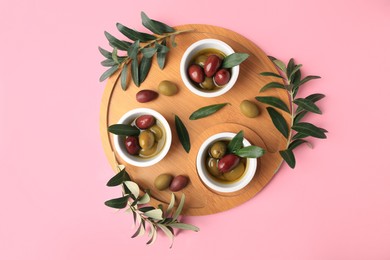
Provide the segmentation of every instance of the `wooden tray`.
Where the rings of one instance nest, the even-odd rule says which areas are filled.
[[[258,76],[260,72],[267,71],[278,73],[273,64],[264,52],[249,40],[234,32],[223,28],[207,25],[185,25],[175,28],[179,30],[194,29],[194,32],[179,35],[175,38],[178,46],[170,51],[164,71],[159,69],[155,57],[150,73],[139,89],[132,83],[126,91],[121,90],[119,81],[115,84],[118,73],[114,75],[108,80],[103,96],[100,115],[100,128],[103,145],[107,157],[115,172],[117,163],[124,164],[132,179],[143,188],[150,188],[153,199],[150,203],[155,206],[160,203],[169,203],[170,197],[170,191],[159,191],[153,188],[153,182],[155,177],[162,173],[170,173],[174,175],[184,174],[190,177],[190,184],[184,189],[176,194],[178,198],[185,192],[186,200],[184,215],[205,215],[224,211],[239,205],[250,199],[262,189],[272,178],[279,167],[282,161],[278,151],[285,148],[286,140],[275,128],[264,106],[255,100],[255,96],[264,95],[270,95],[278,97],[288,104],[289,100],[286,91],[279,89],[267,90],[267,94],[259,93],[260,88],[275,78]],[[195,160],[199,147],[206,138],[215,133],[226,131],[237,132],[244,129],[244,135],[251,143],[265,148],[268,152],[258,160],[258,168],[254,178],[249,185],[242,190],[231,194],[220,194],[205,187],[197,174]],[[228,93],[216,98],[203,98],[195,95],[186,88],[180,77],[179,66],[182,55],[189,46],[196,41],[206,38],[212,38],[219,39],[227,43],[237,52],[244,52],[251,55],[240,67],[240,72],[238,80],[234,87]],[[114,153],[112,136],[107,131],[108,126],[117,122],[124,113],[137,107],[148,107],[159,111],[167,120],[172,130],[173,138],[171,148],[167,156],[159,163],[151,167],[143,168],[134,167],[125,163],[119,156]],[[138,103],[135,99],[135,94],[142,89],[148,89],[157,90],[158,83],[163,80],[169,80],[176,83],[180,89],[177,95],[170,97],[160,95],[156,100],[148,103]],[[194,121],[188,119],[189,115],[197,109],[204,106],[228,101],[231,105],[224,108],[212,116]],[[175,131],[174,113],[180,117],[189,131],[191,142],[191,150],[188,155],[182,147]],[[246,118],[240,113],[239,104],[244,99],[253,100],[261,110],[261,115],[253,119]],[[287,114],[283,114],[287,120]]]

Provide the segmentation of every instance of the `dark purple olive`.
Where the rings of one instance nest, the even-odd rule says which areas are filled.
[[[156,120],[155,119],[152,115],[142,115],[136,119],[135,124],[139,129],[146,129],[154,125]]]
[[[218,170],[223,173],[226,173],[230,171],[236,167],[239,163],[240,162],[240,158],[237,156],[233,154],[227,154],[219,160],[218,165]]]
[[[188,69],[188,73],[191,80],[197,83],[202,83],[204,81],[205,77],[203,69],[199,65],[195,64],[192,64]]]
[[[140,90],[136,95],[136,100],[141,103],[144,103],[149,102],[157,98],[158,97],[158,93],[152,90]]]
[[[125,145],[127,152],[131,155],[138,155],[138,154],[140,150],[141,149],[139,145],[138,138],[134,136],[130,136],[125,139]]]
[[[169,187],[170,190],[174,192],[179,191],[185,187],[187,186],[188,182],[188,177],[183,175],[179,175],[174,177]]]
[[[230,72],[228,70],[224,69],[221,69],[217,71],[214,77],[214,82],[219,86],[220,86],[224,85],[228,83],[230,79]]]
[[[217,71],[221,65],[222,62],[220,58],[216,55],[210,55],[207,59],[204,64],[204,73],[205,73],[207,77],[212,77]]]

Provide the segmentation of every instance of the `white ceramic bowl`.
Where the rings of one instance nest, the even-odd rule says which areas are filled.
[[[121,158],[128,163],[134,166],[142,167],[146,167],[151,166],[159,162],[165,157],[169,150],[171,145],[172,139],[172,133],[169,125],[167,121],[161,114],[154,110],[147,108],[138,108],[129,111],[122,116],[118,122],[118,124],[129,124],[133,121],[138,117],[142,115],[151,115],[155,117],[157,121],[161,123],[164,129],[166,138],[165,143],[161,151],[157,155],[150,158],[143,158],[136,156],[130,155],[127,151],[125,145],[125,136],[113,135],[115,149]]]
[[[226,132],[222,132],[211,136],[205,140],[199,149],[198,154],[196,160],[196,165],[198,174],[202,181],[205,185],[213,190],[224,193],[234,192],[240,190],[250,183],[254,176],[257,168],[257,159],[253,158],[248,158],[247,161],[246,169],[242,177],[238,180],[234,182],[230,183],[222,183],[218,182],[211,177],[207,171],[205,163],[205,159],[208,154],[208,147],[213,143],[217,141],[224,140],[231,140],[237,133]],[[251,145],[249,141],[244,138],[243,145],[247,146]]]
[[[239,73],[239,65],[235,66],[231,69],[231,77],[228,83],[224,86],[217,90],[213,91],[202,91],[199,87],[195,86],[190,79],[187,72],[188,68],[193,57],[201,50],[211,48],[219,50],[227,56],[235,52],[229,45],[222,41],[214,39],[203,39],[192,44],[185,52],[182,57],[180,65],[180,71],[181,77],[185,85],[189,90],[197,95],[210,98],[219,96],[229,91],[233,87],[237,80]]]

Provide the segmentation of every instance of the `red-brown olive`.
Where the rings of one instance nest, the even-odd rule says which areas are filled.
[[[179,191],[185,187],[187,186],[188,182],[188,177],[183,175],[179,175],[174,177],[169,187],[170,190],[174,192]]]
[[[221,86],[227,84],[229,81],[231,76],[229,71],[225,69],[221,69],[217,71],[214,77],[214,81],[217,85]]]
[[[149,102],[157,98],[158,97],[158,93],[152,90],[140,90],[136,95],[136,100],[141,103],[144,103]]]
[[[134,136],[130,136],[125,139],[125,145],[127,152],[131,155],[138,155],[138,154],[140,150],[141,149],[139,145],[138,138]]]
[[[217,71],[221,65],[221,60],[218,56],[213,54],[209,56],[204,64],[204,73],[205,73],[207,77],[212,77]]]
[[[201,83],[203,82],[205,77],[203,69],[199,65],[195,64],[192,64],[188,69],[188,73],[191,80],[197,83]]]
[[[142,115],[136,119],[135,124],[139,129],[146,129],[154,125],[155,123],[155,118],[151,115]]]
[[[237,156],[233,154],[227,154],[219,160],[218,165],[218,170],[223,173],[229,172],[230,171],[236,167],[239,163],[240,162],[240,158]]]

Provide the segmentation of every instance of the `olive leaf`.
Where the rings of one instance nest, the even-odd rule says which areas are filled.
[[[244,133],[242,130],[234,136],[230,141],[228,144],[227,149],[229,152],[230,153],[235,153],[235,152],[243,147],[243,139]]]
[[[133,126],[126,124],[113,124],[108,127],[108,131],[111,133],[122,136],[137,136],[140,134],[140,130],[137,128]]]
[[[296,139],[288,145],[288,149],[292,150],[301,145],[302,144],[306,143],[310,148],[313,148],[312,144],[308,141],[303,139]]]
[[[131,71],[132,77],[134,84],[138,87],[140,86],[139,71],[138,62],[137,58],[136,58],[132,60],[131,65]]]
[[[176,131],[178,135],[178,137],[184,149],[187,153],[189,153],[191,146],[190,142],[190,138],[187,130],[184,124],[181,120],[176,114],[175,117],[175,123]]]
[[[312,124],[307,122],[300,122],[292,126],[292,129],[298,132],[298,133],[302,133],[307,135],[310,136],[322,139],[326,139],[327,138],[324,132],[324,129],[319,128]]]
[[[279,152],[282,157],[291,168],[295,168],[296,162],[295,157],[292,151],[293,150],[287,149],[286,150],[280,151]]]
[[[105,202],[105,204],[106,206],[118,209],[121,209],[126,207],[128,203],[128,198],[129,200],[130,195],[127,195],[122,197],[109,200]]]
[[[153,35],[137,31],[129,28],[119,23],[116,24],[118,30],[124,35],[128,38],[134,41],[140,40],[138,41],[142,42],[147,42],[152,40],[156,40],[156,37]]]
[[[278,82],[271,82],[269,83],[268,83],[260,89],[260,92],[263,92],[267,90],[268,89],[274,88],[278,88],[285,89],[285,86],[282,84]]]
[[[98,47],[99,52],[106,58],[108,59],[112,59],[112,53],[100,47]]]
[[[105,31],[104,33],[106,37],[109,42],[110,45],[114,48],[116,48],[120,50],[124,50],[124,51],[128,49],[128,48],[132,45],[124,41],[119,40],[115,37],[113,36],[109,33]]]
[[[126,90],[127,86],[128,70],[128,65],[126,64],[124,64],[124,66],[121,72],[121,86],[123,90]]]
[[[157,61],[160,68],[161,69],[163,69],[165,65],[166,57],[168,52],[162,47],[160,47],[161,46],[165,46],[166,44],[166,40],[164,39],[157,50]]]
[[[249,54],[245,53],[233,53],[224,58],[221,67],[224,68],[231,68],[240,64],[244,61],[249,57]]]
[[[130,181],[130,178],[128,174],[125,169],[125,168],[123,169],[109,180],[106,185],[110,187],[112,187],[120,185],[124,182],[126,181]]]
[[[282,115],[273,108],[272,107],[268,107],[266,108],[270,116],[272,121],[275,126],[279,131],[285,138],[288,138],[289,133],[289,129],[286,121]]]
[[[176,228],[186,230],[191,230],[197,232],[200,230],[199,228],[193,225],[184,223],[172,223],[167,225],[173,228]]]
[[[261,74],[259,75],[266,76],[270,76],[280,78],[284,79],[283,78],[281,75],[271,72],[262,72],[258,74]]]
[[[100,83],[101,82],[105,80],[117,71],[119,67],[119,65],[115,65],[113,66],[104,72],[99,79]]]
[[[229,103],[220,103],[222,104],[218,104],[206,106],[199,109],[192,113],[189,118],[191,120],[195,120],[206,117],[215,113],[221,109]]]
[[[258,158],[264,155],[265,151],[263,148],[256,146],[246,146],[235,151],[234,154],[235,154],[240,157],[245,158]]]
[[[151,31],[156,34],[161,34],[174,32],[174,29],[171,27],[165,24],[155,20],[150,19],[144,12],[141,12],[141,15],[142,23],[145,27]]]
[[[146,78],[150,70],[152,62],[152,58],[148,58],[144,56],[143,56],[140,63],[139,72],[139,82],[142,83]]]
[[[308,99],[300,98],[298,98],[292,101],[300,107],[297,107],[307,111],[319,114],[322,114],[321,110],[319,108],[315,103]]]
[[[270,105],[271,105],[284,111],[288,113],[290,113],[290,111],[286,104],[280,99],[276,97],[268,96],[258,96],[256,97],[255,97],[257,101]]]
[[[107,60],[103,60],[101,63],[102,66],[107,67],[111,67],[117,65],[117,63],[111,59],[105,59]]]

